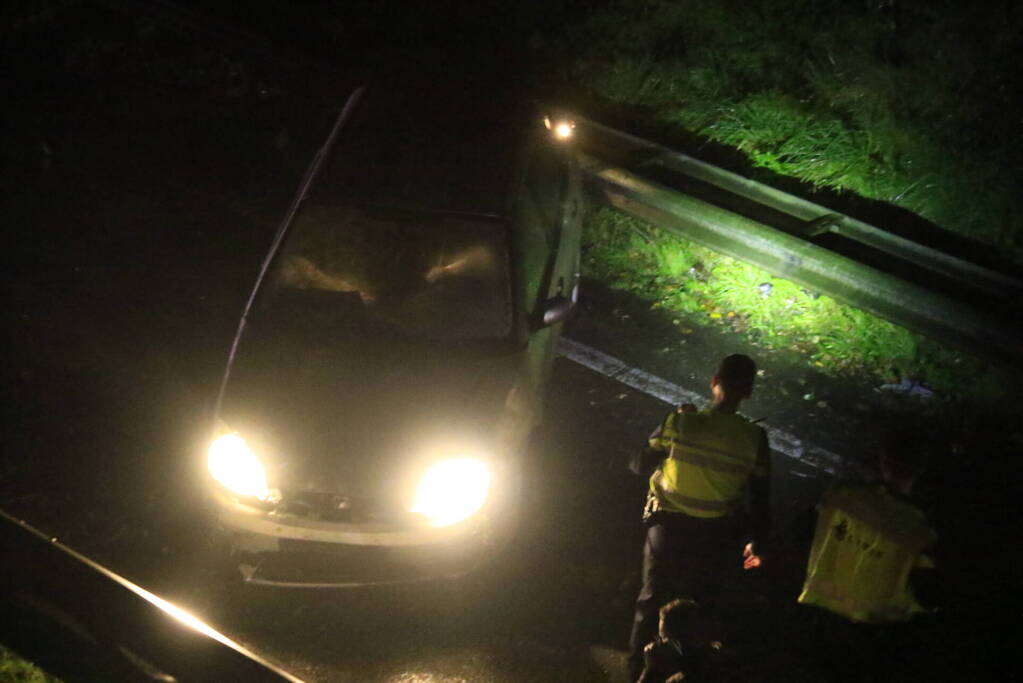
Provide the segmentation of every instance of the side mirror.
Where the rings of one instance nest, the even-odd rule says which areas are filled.
[[[544,301],[542,305],[534,325],[534,329],[539,329],[553,325],[566,319],[574,308],[574,302],[566,296],[558,295]]]

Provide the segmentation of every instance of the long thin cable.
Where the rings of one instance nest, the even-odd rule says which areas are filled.
[[[279,247],[288,231],[295,216],[306,198],[311,185],[317,175],[323,160],[330,151],[339,132],[345,124],[366,90],[366,86],[360,86],[352,92],[334,124],[325,142],[320,148],[310,164],[286,213],[282,219],[247,301],[232,343],[224,374],[219,389],[213,415],[218,417],[239,343],[245,329],[253,303]]]

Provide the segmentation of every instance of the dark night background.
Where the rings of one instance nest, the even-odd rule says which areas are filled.
[[[0,15],[5,102],[3,118],[4,325],[8,341],[4,367],[4,453],[0,477],[0,506],[149,586],[161,588],[210,615],[229,632],[314,680],[608,680],[594,665],[579,665],[581,643],[624,647],[639,549],[634,517],[641,490],[619,469],[623,455],[662,409],[647,398],[623,394],[573,367],[559,369],[562,384],[578,388],[573,409],[556,406],[548,449],[566,454],[550,476],[570,479],[588,452],[607,450],[591,491],[557,501],[553,493],[536,493],[538,550],[522,563],[543,577],[526,574],[496,608],[418,641],[437,616],[428,605],[410,617],[393,605],[409,597],[362,596],[343,608],[361,616],[357,627],[331,600],[222,596],[201,586],[215,580],[193,543],[201,533],[201,491],[194,464],[237,317],[274,230],[308,162],[353,86],[384,74],[457,74],[542,97],[591,102],[552,60],[562,39],[565,60],[600,49],[579,44],[567,27],[602,8],[642,7],[644,3],[509,2],[393,4],[370,2],[255,3],[88,2],[28,0],[7,4]],[[996,405],[962,405],[938,437],[941,457],[923,489],[942,536],[941,560],[948,608],[920,638],[920,680],[987,680],[977,672],[998,662],[1017,616],[1017,463],[1023,437]],[[627,337],[657,349],[670,332],[643,317],[637,302],[591,282],[593,296],[576,327],[579,334]],[[794,428],[821,429],[842,453],[855,450],[871,411],[827,417],[794,417],[804,410],[797,397],[782,410]],[[423,655],[439,672],[435,678],[400,678],[409,658],[432,648],[445,653],[489,637],[510,649],[464,664]],[[816,377],[818,395],[833,390],[838,406],[873,400],[869,388]],[[999,135],[1019,124],[1015,102],[982,109],[999,112]],[[717,332],[698,333],[703,355],[711,359],[728,340]],[[611,411],[600,418],[618,430],[612,437],[592,426],[588,412],[599,404]],[[735,662],[737,680],[759,680],[754,661]],[[764,389],[768,397],[807,393],[792,370],[787,392]],[[1005,71],[1008,93],[1019,86],[1014,64],[988,64]],[[318,618],[324,625],[310,635],[300,629]],[[705,384],[702,369],[682,374]],[[527,605],[544,604],[537,619]]]

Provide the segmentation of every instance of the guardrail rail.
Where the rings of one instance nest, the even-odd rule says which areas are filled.
[[[1017,266],[1001,258],[991,247],[949,234],[935,234],[931,244],[925,244],[699,160],[685,154],[579,116],[574,116],[581,165],[587,178],[613,207],[711,248],[923,334],[989,358],[1023,366],[1023,332],[1020,327],[1023,276]]]

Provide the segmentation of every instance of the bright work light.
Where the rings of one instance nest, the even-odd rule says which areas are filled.
[[[213,441],[208,452],[208,468],[212,477],[229,490],[241,496],[249,496],[266,501],[270,496],[264,468],[258,457],[248,446],[243,438],[236,434],[224,434]]]
[[[428,519],[431,526],[441,527],[450,525],[466,519],[478,511],[486,501],[489,492],[490,474],[488,466],[480,460],[465,458],[441,461],[428,469],[421,478],[411,510],[414,513],[422,514]]]
[[[574,133],[575,125],[574,121],[568,120],[562,120],[552,121],[549,117],[545,117],[544,121],[546,128],[552,132],[557,139],[562,140],[566,140],[572,137]]]

